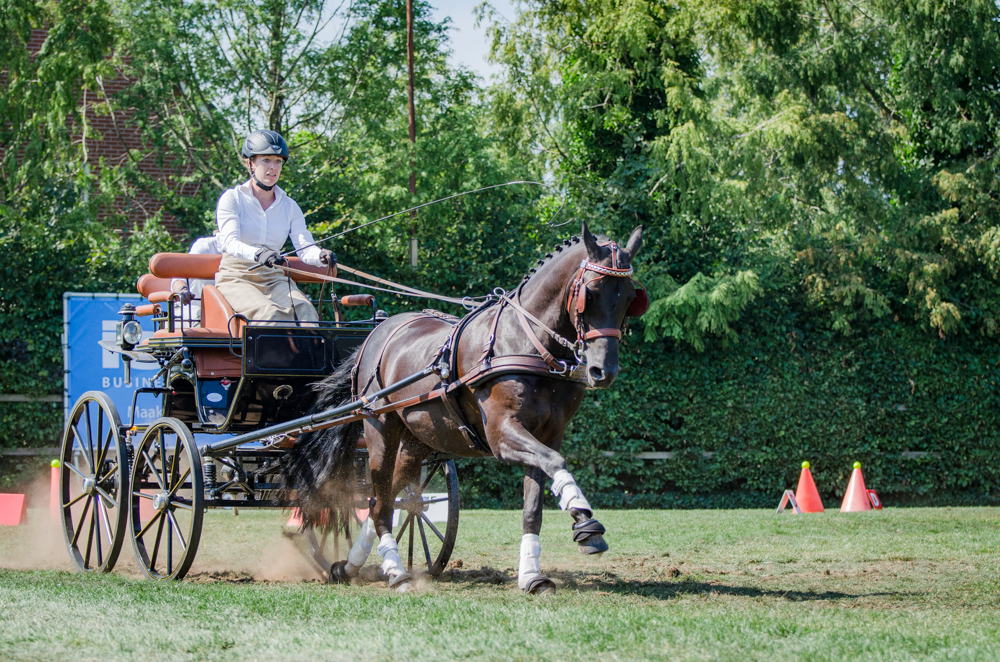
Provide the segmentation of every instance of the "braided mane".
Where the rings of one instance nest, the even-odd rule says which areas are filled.
[[[581,241],[580,237],[574,235],[569,239],[562,241],[554,247],[553,252],[548,253],[541,259],[537,260],[535,266],[529,269],[528,273],[523,277],[522,284],[527,283],[533,274],[539,269],[555,258],[568,247],[571,247]]]

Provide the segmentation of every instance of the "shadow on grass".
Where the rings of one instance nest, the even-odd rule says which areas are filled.
[[[915,597],[923,594],[906,591],[893,591],[850,593],[838,591],[826,591],[767,589],[755,586],[723,584],[717,581],[698,581],[686,576],[673,580],[626,580],[611,572],[604,572],[598,575],[582,572],[556,571],[548,574],[567,589],[585,591],[600,591],[625,595],[648,597],[666,600],[684,596],[713,594],[747,598],[767,597],[772,598],[781,598],[793,601],[829,601],[856,600],[860,598]]]
[[[560,590],[587,592],[601,592],[666,600],[695,595],[721,595],[745,598],[781,598],[793,601],[851,601],[859,599],[892,597],[901,598],[920,597],[921,593],[906,591],[893,591],[850,593],[838,591],[822,591],[769,589],[753,586],[729,585],[713,581],[698,581],[686,576],[671,580],[627,580],[612,572],[593,573],[577,571],[552,571],[545,574],[556,582]],[[478,584],[500,585],[516,582],[516,571],[484,567],[477,570],[462,570],[452,569],[445,572],[441,579],[446,582],[471,587]]]

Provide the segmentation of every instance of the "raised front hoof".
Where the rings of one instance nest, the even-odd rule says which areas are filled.
[[[584,542],[578,543],[578,549],[581,554],[588,555],[599,555],[608,550],[609,547],[602,535],[597,534],[590,537]]]
[[[349,583],[351,579],[346,570],[346,561],[339,561],[332,564],[331,565],[327,581],[331,584],[342,584]]]
[[[580,522],[573,525],[573,540],[578,543],[580,553],[588,555],[600,554],[608,550],[608,546],[601,535],[607,531],[597,519],[590,519],[583,522]]]
[[[388,583],[389,588],[393,589],[398,593],[406,593],[412,591],[415,587],[413,577],[409,574],[404,572],[389,578]]]
[[[556,585],[552,580],[546,577],[540,575],[534,577],[529,580],[523,590],[527,595],[537,595],[546,594],[555,596],[556,592]]]

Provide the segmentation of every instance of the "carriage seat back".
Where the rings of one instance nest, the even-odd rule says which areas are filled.
[[[214,285],[206,285],[202,291],[201,316],[201,327],[185,327],[182,332],[179,328],[174,335],[182,335],[186,337],[229,338],[231,333],[227,329],[227,322],[234,338],[240,339],[243,323],[238,317],[231,320],[234,311],[224,297]],[[171,278],[158,276],[151,274],[145,274],[137,280],[137,291],[153,303],[163,303],[169,300],[170,293]],[[171,335],[166,329],[155,332],[157,336],[167,336]],[[198,269],[192,269],[193,277],[200,277]],[[219,257],[217,256],[195,256],[189,257]]]
[[[150,258],[149,265],[150,273],[154,276],[167,279],[174,278],[192,278],[214,280],[221,260],[221,255],[213,255],[177,253],[157,253]],[[319,275],[327,275],[327,267],[317,267],[307,264],[297,257],[288,257],[288,266],[293,269]],[[319,283],[324,282],[317,278],[300,274],[291,274],[292,280],[298,283]],[[336,268],[331,275],[336,276]]]

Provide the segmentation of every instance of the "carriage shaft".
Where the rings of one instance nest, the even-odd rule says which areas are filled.
[[[427,377],[436,372],[436,366],[429,366],[418,372],[413,374],[378,391],[371,396],[353,401],[344,405],[268,427],[252,432],[239,435],[217,443],[204,446],[201,451],[204,458],[220,455],[240,445],[263,440],[274,435],[295,431],[302,433],[329,426],[323,425],[340,416],[360,410],[368,405]]]

